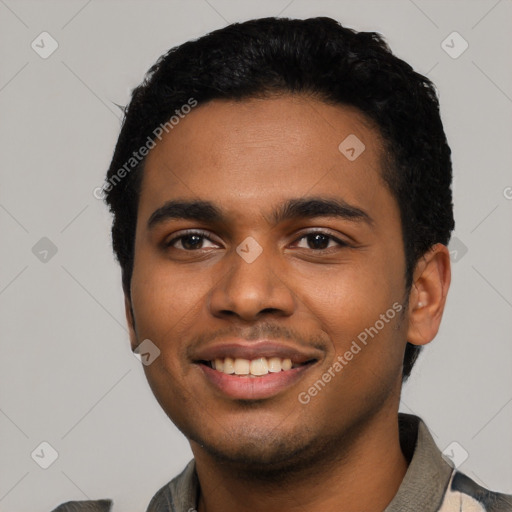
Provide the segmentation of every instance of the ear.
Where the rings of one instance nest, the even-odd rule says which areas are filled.
[[[436,244],[419,260],[414,271],[412,287],[409,296],[409,323],[407,335],[407,341],[415,345],[424,345],[432,341],[438,332],[444,309],[447,295],[451,280],[451,273],[450,256],[448,248],[442,244]]]
[[[130,300],[126,294],[124,295],[125,301],[125,311],[129,333],[131,348],[133,352],[138,345],[133,312]]]

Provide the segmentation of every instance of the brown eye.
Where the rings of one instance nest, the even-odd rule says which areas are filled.
[[[166,248],[170,247],[175,248],[180,250],[191,251],[202,249],[205,249],[204,244],[207,240],[213,243],[203,232],[188,232],[172,239],[165,243]]]
[[[306,240],[306,247],[300,247],[319,251],[326,250],[334,247],[328,245],[333,242],[339,246],[348,246],[348,244],[326,233],[322,232],[314,232],[301,236],[298,241]]]

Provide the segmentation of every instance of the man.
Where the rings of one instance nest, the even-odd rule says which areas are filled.
[[[450,282],[449,238],[453,227],[450,151],[440,118],[437,98],[432,83],[392,54],[380,35],[353,31],[328,18],[297,20],[268,18],[235,24],[168,51],[150,70],[143,84],[134,90],[102,193],[113,214],[113,244],[121,269],[132,349],[142,355],[147,379],[161,407],[189,440],[194,458],[180,475],[157,492],[147,512],[182,511],[216,512],[265,511],[512,511],[512,497],[484,489],[444,461],[425,424],[415,416],[398,414],[401,384],[409,375],[420,349],[438,333]],[[55,510],[111,510],[112,501],[66,503]]]

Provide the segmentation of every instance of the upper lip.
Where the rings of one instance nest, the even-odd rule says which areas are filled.
[[[263,340],[257,341],[235,340],[208,346],[197,350],[194,354],[193,360],[196,362],[205,361],[212,361],[216,359],[223,359],[227,357],[235,358],[241,358],[251,360],[264,357],[268,358],[277,357],[284,359],[289,358],[295,364],[300,364],[320,358],[318,349],[311,349],[307,351],[289,345]]]

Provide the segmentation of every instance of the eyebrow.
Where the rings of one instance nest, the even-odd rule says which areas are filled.
[[[268,223],[276,225],[286,220],[322,217],[333,217],[356,222],[363,222],[372,227],[374,222],[370,215],[363,210],[348,203],[341,199],[323,198],[305,198],[289,199],[272,211],[270,217],[264,216]],[[167,220],[191,220],[214,223],[227,223],[225,213],[212,202],[197,200],[192,201],[184,200],[172,200],[167,202],[152,213],[147,223],[149,231]]]

